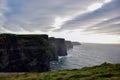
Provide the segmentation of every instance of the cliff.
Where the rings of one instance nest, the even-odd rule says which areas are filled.
[[[66,56],[67,54],[67,49],[65,43],[65,39],[61,38],[57,38],[51,37],[49,39],[49,44],[51,56],[51,61],[57,61],[58,60],[58,56]]]
[[[82,44],[79,42],[72,42],[73,46],[80,45]]]
[[[59,56],[66,56],[67,54],[67,49],[65,43],[65,39],[61,38],[56,38],[56,42],[58,50],[57,52]]]
[[[58,38],[50,37],[49,40],[49,46],[51,58],[49,59],[52,61],[58,61],[58,56],[66,56],[67,54],[67,50],[73,49],[73,46],[80,45],[82,45],[78,42],[67,41],[63,38]]]
[[[73,45],[71,41],[65,41],[65,42],[67,49],[68,50],[73,48]]]
[[[6,34],[1,34],[0,37],[0,72],[41,72],[50,70],[50,64],[49,66],[50,56],[48,44],[48,36],[46,35],[22,35]]]
[[[65,70],[57,71],[53,71],[41,73],[31,73],[17,74],[11,75],[9,74],[8,76],[4,76],[0,77],[0,80],[120,80],[120,64],[108,64],[104,63],[104,64],[97,66],[91,67],[87,67],[80,69]]]
[[[50,55],[50,60],[53,61],[58,61],[58,45],[56,43],[56,39],[52,37],[50,37],[49,40],[49,46],[51,57]]]
[[[67,49],[69,49],[73,47],[71,42],[69,41],[66,42],[65,39],[61,38],[52,38],[54,37],[48,38],[48,36],[46,35],[24,35],[6,34],[0,34],[0,72],[31,72],[29,71],[37,72],[41,72],[50,70],[50,66],[49,62],[52,61],[58,61],[58,56],[66,56],[67,54]]]

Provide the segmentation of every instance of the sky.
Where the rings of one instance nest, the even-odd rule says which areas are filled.
[[[0,0],[0,33],[6,33],[25,34],[48,34],[51,38],[51,36],[54,37],[64,38],[67,40],[77,41],[81,42],[96,43],[120,43],[120,0]]]

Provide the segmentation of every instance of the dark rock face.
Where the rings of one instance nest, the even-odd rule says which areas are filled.
[[[49,47],[51,55],[50,60],[53,61],[58,61],[58,46],[57,48],[58,45],[56,43],[56,39],[52,37],[50,37],[49,40]]]
[[[30,71],[35,72],[42,72],[50,70],[50,64],[49,66],[50,56],[48,44],[48,36],[46,35],[17,35],[5,34],[1,34],[0,37],[0,72],[32,72]]]
[[[67,54],[67,49],[65,43],[65,39],[60,38],[56,38],[56,42],[58,50],[57,52],[59,56],[66,56]]]
[[[58,61],[58,56],[66,56],[67,54],[67,50],[65,42],[65,40],[61,38],[57,38],[51,37],[49,39],[49,44],[51,56],[51,61]]]
[[[73,45],[71,41],[65,41],[65,42],[67,49],[68,50],[73,48]]]
[[[6,34],[4,35],[0,35],[0,71],[6,72],[7,70],[7,72],[14,71],[20,71],[21,66],[22,68],[22,63],[20,57],[21,59],[20,53],[21,53],[20,49],[21,51],[21,46],[20,45],[16,35],[12,35]]]

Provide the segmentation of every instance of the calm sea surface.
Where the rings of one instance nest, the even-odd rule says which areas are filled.
[[[68,51],[68,56],[64,57],[59,57],[59,61],[57,62],[51,62],[51,69],[54,70],[70,69],[80,68],[85,67],[96,65],[97,65],[101,64],[105,62],[112,63],[120,63],[120,44],[116,45],[118,44],[83,44],[79,46],[74,46],[74,48]]]

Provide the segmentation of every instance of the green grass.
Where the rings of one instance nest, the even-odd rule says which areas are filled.
[[[18,74],[20,75],[16,74],[2,77],[0,77],[0,80],[120,80],[120,64],[111,64],[105,63],[99,66],[89,67],[87,67],[80,69],[66,70],[52,71],[40,73],[30,73]]]

